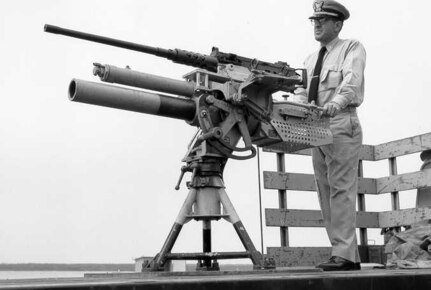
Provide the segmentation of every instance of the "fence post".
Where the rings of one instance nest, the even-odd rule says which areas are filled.
[[[359,229],[360,239],[360,244],[363,246],[368,245],[368,241],[367,228],[361,228]],[[361,211],[366,211],[365,194],[359,193],[358,196],[358,210]],[[359,160],[358,169],[358,176],[359,178],[363,177],[363,161],[361,160]]]
[[[288,227],[280,227],[280,237],[281,247],[288,247],[289,245],[289,240]],[[287,203],[286,190],[284,189],[280,189],[279,191],[278,189],[279,203],[279,208],[282,209],[287,209]],[[285,172],[285,154],[283,153],[277,153],[277,171],[280,172]]]
[[[399,196],[399,192],[397,191],[393,191],[395,192],[391,192],[391,198],[392,210],[399,210],[400,208]],[[397,175],[397,164],[396,157],[392,157],[388,159],[389,161],[389,175],[392,176]]]

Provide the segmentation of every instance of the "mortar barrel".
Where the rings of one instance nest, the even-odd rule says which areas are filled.
[[[91,82],[77,79],[73,79],[69,86],[69,99],[72,101],[102,106],[131,111],[166,117],[179,119],[187,121],[192,121],[195,115],[196,107],[195,102],[191,100],[177,97],[173,97],[160,94],[152,93],[104,84]]]
[[[99,76],[102,81],[136,87],[165,93],[190,97],[192,96],[195,90],[195,83],[173,79],[132,70],[131,69],[121,68],[111,65],[106,65],[94,64],[94,74]]]

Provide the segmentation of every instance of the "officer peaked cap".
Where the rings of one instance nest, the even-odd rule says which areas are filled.
[[[350,14],[346,7],[339,3],[339,2],[332,0],[315,0],[313,3],[314,14],[308,19],[314,19],[323,17],[328,16],[339,18],[343,20],[347,20],[350,16]]]

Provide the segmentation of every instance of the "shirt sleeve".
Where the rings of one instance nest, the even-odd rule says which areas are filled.
[[[294,94],[289,97],[289,101],[301,103],[308,103],[308,98],[307,89],[302,87],[298,88],[294,91]],[[309,55],[304,62],[303,65],[303,67],[307,68],[307,63],[310,57]]]
[[[342,70],[343,78],[341,84],[337,87],[334,98],[333,97],[332,102],[339,104],[343,109],[351,103],[360,102],[356,105],[358,105],[362,102],[364,86],[364,73],[366,62],[366,52],[363,46],[359,41],[354,41],[350,46],[346,52],[346,56],[342,66]]]
[[[301,103],[308,103],[308,100],[307,93],[306,89],[302,88],[298,88],[294,91],[294,95],[292,95],[289,97],[289,101]]]

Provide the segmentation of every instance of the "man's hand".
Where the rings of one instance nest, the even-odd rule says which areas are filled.
[[[325,104],[323,108],[323,115],[327,115],[331,117],[333,117],[339,113],[341,109],[341,106],[338,104],[334,102],[330,102],[326,104]]]

